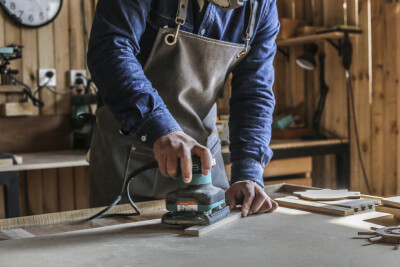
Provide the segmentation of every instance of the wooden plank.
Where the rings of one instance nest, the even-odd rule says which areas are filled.
[[[82,5],[82,0],[74,0],[69,2],[68,6],[69,10],[69,36],[70,44],[69,42],[70,50],[70,69],[86,69],[86,58],[85,53],[86,49],[85,42],[84,23]]]
[[[274,180],[266,179],[264,181],[264,185],[268,185],[284,183],[294,184],[299,185],[308,186],[312,186],[312,178],[310,177],[303,177],[301,178],[294,178],[272,179]]]
[[[20,204],[20,215],[23,216],[27,216],[28,212],[28,203],[27,182],[27,172],[25,171],[20,171],[19,174],[19,184]]]
[[[15,85],[0,85],[0,93],[9,93],[14,92],[14,93],[17,92],[21,93],[24,87],[25,86]],[[3,94],[0,94],[1,95]]]
[[[328,214],[342,216],[353,215],[355,210],[346,208],[335,206],[328,205],[310,201],[303,200],[297,199],[299,198],[292,196],[288,196],[290,197],[278,198],[274,200],[277,201],[280,206],[297,209]]]
[[[35,29],[21,28],[21,41],[23,45],[22,68],[22,79],[24,83],[28,85],[31,89],[33,94],[36,89],[38,85],[37,73],[38,67],[38,41],[37,30]],[[34,113],[35,115],[39,115],[39,107],[33,107]],[[30,99],[28,103],[31,103]]]
[[[0,46],[5,46],[5,33],[4,35],[5,29],[5,25],[4,16],[5,16],[4,12],[0,12]],[[6,94],[0,94],[0,104],[5,103],[6,101]]]
[[[383,135],[385,139],[384,145],[383,166],[384,174],[382,178],[384,179],[383,186],[383,196],[391,196],[396,195],[397,182],[396,165],[398,160],[397,143],[398,128],[397,125],[398,116],[397,112],[398,78],[398,72],[396,62],[399,59],[395,56],[399,51],[398,44],[396,44],[397,25],[392,24],[395,22],[397,14],[395,9],[396,5],[395,3],[386,3],[384,8],[385,14],[385,25],[384,29],[385,33],[384,51],[391,51],[384,54],[384,71],[385,75],[384,84],[384,118]]]
[[[400,196],[396,196],[394,197],[386,198],[382,198],[382,200],[381,200],[383,205],[399,208],[400,208]]]
[[[72,134],[70,128],[70,116],[54,116],[38,117],[34,116],[35,117],[0,118],[0,132],[2,133],[0,136],[0,151],[6,151],[12,153],[16,153],[34,151],[42,151],[55,150],[70,149],[72,146]]]
[[[4,26],[4,33],[5,45],[21,45],[21,27],[20,27],[16,25],[8,18],[4,21],[5,28]],[[14,60],[10,61],[10,65],[9,66],[10,68],[18,70],[20,72],[18,75],[14,75],[15,78],[21,79],[22,62],[21,59],[16,59],[18,60]],[[17,102],[21,99],[21,95],[19,94],[14,93],[11,93],[7,94],[7,102]]]
[[[43,188],[42,171],[40,170],[32,170],[34,171],[29,171],[27,174],[27,185],[28,207],[28,214],[32,215],[41,214],[43,213]]]
[[[277,46],[281,47],[288,46],[299,45],[316,42],[322,42],[327,39],[334,39],[332,40],[339,39],[343,39],[344,35],[343,33],[339,32],[331,32],[329,33],[315,34],[311,35],[296,37],[285,39],[277,40],[276,42]]]
[[[272,177],[289,175],[309,173],[312,172],[312,157],[304,157],[300,158],[294,158],[275,160],[270,161],[268,165],[264,169],[263,177]]]
[[[38,226],[62,223],[70,223],[82,221],[97,213],[106,207],[95,208],[69,211],[38,215],[5,219],[6,220],[0,220],[0,230],[10,229],[17,228],[33,226]],[[153,212],[165,211],[165,200],[154,200],[156,201],[137,202],[136,205],[141,211],[144,216]],[[134,211],[130,204],[116,205],[111,211],[117,213],[130,213],[134,212]],[[133,221],[137,217],[130,217]]]
[[[242,215],[240,211],[233,211],[230,215],[225,218],[210,225],[204,226],[193,226],[185,229],[183,235],[188,236],[200,237],[210,232],[226,225],[236,220],[241,219]]]
[[[384,10],[384,1],[371,1],[371,21],[372,57],[372,88],[371,125],[371,164],[371,175],[373,178],[371,181],[371,189],[373,194],[382,195],[382,192],[384,180],[384,144],[385,140],[383,130],[385,118],[384,117],[384,82],[385,78],[384,67],[384,39],[385,31],[383,30],[385,25]]]
[[[44,213],[50,213],[57,212],[59,211],[59,207],[58,192],[59,194],[58,185],[58,174],[56,169],[45,169],[42,171],[43,177],[43,205]]]
[[[376,211],[388,213],[393,214],[398,216],[399,214],[400,216],[400,209],[398,208],[391,207],[385,206],[377,206],[376,209]]]
[[[75,190],[75,208],[78,209],[85,209],[89,208],[90,204],[89,198],[90,190],[90,183],[89,176],[88,167],[76,167],[74,168]]]
[[[20,103],[22,102],[8,102],[10,103],[5,103],[0,105],[0,116],[8,117],[23,116],[31,116],[35,115],[35,111],[34,108],[35,108],[32,103],[26,102]]]
[[[70,91],[69,82],[69,78],[68,74],[70,69],[69,46],[69,14],[69,10],[68,6],[71,1],[64,1],[63,6],[57,18],[54,22],[54,29],[55,61],[55,66],[57,70],[57,90],[62,91]],[[63,94],[61,95],[56,95],[56,114],[62,115],[66,115],[70,114],[71,107],[70,98],[70,94]]]
[[[39,69],[44,69],[55,68],[55,57],[54,59],[55,53],[54,40],[53,23],[52,23],[38,29],[38,65]],[[41,115],[52,115],[56,114],[56,106],[55,102],[56,102],[55,94],[51,92],[44,87],[40,92],[40,99],[44,102],[44,106],[40,109]],[[62,73],[58,73],[58,75],[62,75]]]
[[[5,209],[5,201],[4,196],[5,198],[4,191],[4,186],[2,185],[0,185],[0,219],[2,219],[6,218]]]
[[[59,174],[59,207],[60,211],[69,211],[74,209],[75,207],[74,194],[74,179],[73,168],[63,168],[58,170]]]

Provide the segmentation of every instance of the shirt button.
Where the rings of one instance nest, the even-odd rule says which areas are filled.
[[[146,136],[142,136],[141,139],[142,142],[144,142],[148,139],[147,138]]]
[[[204,30],[203,28],[200,33],[202,34],[200,35],[204,35],[206,32],[205,28]]]

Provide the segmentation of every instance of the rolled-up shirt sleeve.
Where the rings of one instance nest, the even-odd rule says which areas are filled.
[[[139,41],[146,27],[146,20],[151,4],[151,0],[99,0],[96,11],[91,32],[87,57],[88,65],[92,78],[98,88],[102,102],[107,106],[115,117],[119,121],[124,132],[137,136],[144,144],[151,146],[160,137],[170,132],[180,130],[181,128],[170,113],[157,91],[146,77],[140,63],[136,57],[140,50]]]
[[[251,50],[241,63],[233,72],[232,87],[232,96],[230,100],[230,119],[229,123],[230,135],[230,156],[232,164],[232,183],[244,180],[251,180],[256,182],[263,187],[263,171],[265,166],[269,161],[273,154],[269,146],[271,135],[271,128],[272,118],[275,102],[272,88],[274,80],[274,74],[273,61],[276,51],[275,39],[280,27],[276,5],[276,1],[272,0],[260,17],[261,21],[251,44]]]

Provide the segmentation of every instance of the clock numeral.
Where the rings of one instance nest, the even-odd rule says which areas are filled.
[[[19,18],[21,18],[24,12],[25,11],[19,10],[18,12],[20,13],[18,17]]]
[[[45,16],[44,18],[44,13],[42,12],[40,12],[39,15],[40,20],[44,20]]]
[[[32,14],[28,16],[28,20],[29,22],[33,22],[34,20],[34,16]]]
[[[16,3],[14,2],[10,2],[10,9],[15,10],[16,8]]]

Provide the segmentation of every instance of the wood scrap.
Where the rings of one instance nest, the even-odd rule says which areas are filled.
[[[379,205],[379,201],[367,199],[362,199],[352,200],[344,199],[346,200],[326,201],[318,201],[318,203],[333,205],[352,209],[356,212],[371,210],[374,210],[377,205]]]
[[[213,224],[204,226],[192,226],[188,228],[185,229],[183,235],[188,236],[190,236],[199,237],[216,229],[236,220],[242,217],[241,212],[239,211],[232,211],[230,215],[225,218],[218,221]]]
[[[385,206],[378,206],[377,208],[376,206],[376,211],[387,213],[394,214],[396,216],[400,215],[400,209],[398,208],[391,207]]]
[[[398,208],[400,208],[400,196],[394,196],[396,197],[383,198],[381,201],[384,206],[388,206]]]
[[[294,196],[286,196],[288,197],[274,199],[277,201],[279,205],[290,208],[299,209],[309,211],[322,213],[334,215],[344,216],[353,215],[354,213],[354,209],[348,208],[332,205],[325,204],[299,199],[298,197]]]
[[[299,197],[303,199],[318,201],[321,200],[330,200],[351,199],[359,199],[360,197],[360,192],[358,192],[348,191],[347,189],[343,190],[342,190],[321,189],[323,190],[307,190],[304,192],[293,192],[294,195]]]

